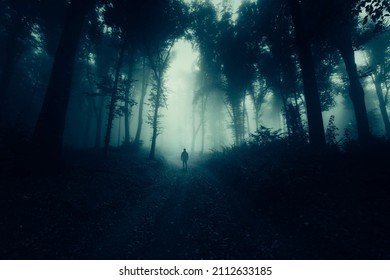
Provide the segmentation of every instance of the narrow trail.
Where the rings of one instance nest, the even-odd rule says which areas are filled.
[[[74,172],[67,176],[44,178],[13,179],[6,182],[10,190],[23,186],[24,191],[17,191],[1,204],[9,214],[0,219],[0,224],[4,225],[9,240],[1,248],[2,258],[21,259],[296,259],[319,259],[316,250],[307,245],[305,241],[285,233],[271,217],[252,205],[248,198],[240,192],[222,184],[208,169],[193,161],[189,163],[188,171],[183,171],[178,160],[174,161],[167,159],[163,162],[151,162],[145,159],[137,161],[130,157],[107,160],[87,160],[74,168]],[[38,187],[43,191],[36,191]]]
[[[113,224],[108,234],[100,236],[96,243],[92,253],[87,253],[93,258],[124,259],[275,259],[312,258],[317,258],[305,246],[302,242],[291,239],[280,233],[276,227],[263,215],[250,205],[248,201],[237,193],[223,185],[211,174],[204,168],[190,165],[188,171],[183,171],[179,165],[169,164],[159,175],[147,196],[142,196],[134,203],[128,203],[120,210],[119,217]]]

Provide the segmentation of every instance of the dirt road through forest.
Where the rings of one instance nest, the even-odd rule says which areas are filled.
[[[95,258],[110,258],[171,259],[247,259],[294,258],[298,252],[300,258],[304,257],[309,258],[315,257],[306,253],[303,243],[288,238],[285,234],[281,234],[276,227],[241,195],[220,183],[208,170],[199,166],[190,165],[188,171],[183,171],[180,166],[171,163],[164,167],[155,179],[150,192],[145,196],[141,196],[135,204],[131,203],[125,205],[121,210],[120,217],[107,235],[101,236],[92,255]]]
[[[105,160],[100,159],[92,160],[85,157],[85,161],[78,159],[67,175],[40,177],[11,178],[2,181],[10,192],[4,193],[3,200],[4,214],[0,221],[7,236],[1,250],[2,258],[21,259],[271,259],[319,258],[305,245],[304,241],[282,232],[271,218],[252,205],[248,198],[240,192],[222,184],[208,169],[191,160],[188,171],[183,171],[178,160],[150,161],[145,158],[135,160],[131,157],[122,157]]]

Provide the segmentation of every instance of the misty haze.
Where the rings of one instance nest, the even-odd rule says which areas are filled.
[[[0,0],[0,197],[1,259],[390,259],[390,121],[389,117],[390,67],[390,2],[381,0],[111,0]]]

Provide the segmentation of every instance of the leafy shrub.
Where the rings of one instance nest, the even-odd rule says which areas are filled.
[[[251,134],[251,136],[250,143],[255,144],[260,146],[264,146],[265,145],[273,142],[283,140],[284,136],[280,129],[275,131],[272,130],[263,126],[261,126],[255,133]]]
[[[339,135],[337,131],[338,131],[338,129],[334,122],[335,120],[335,116],[333,115],[331,115],[329,119],[326,131],[325,137],[326,139],[326,143],[332,146],[337,145],[338,145],[337,136]]]

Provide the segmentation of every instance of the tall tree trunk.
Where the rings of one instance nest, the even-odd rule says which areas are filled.
[[[191,146],[190,153],[193,154],[194,152],[195,147],[196,133],[196,118],[195,120],[196,112],[195,110],[196,106],[196,102],[192,102],[192,135]]]
[[[121,137],[121,123],[122,117],[119,117],[118,124],[118,134],[117,145],[118,147],[122,144],[120,143]]]
[[[254,105],[255,109],[255,122],[256,130],[257,132],[260,128],[260,110],[259,106]]]
[[[159,122],[159,109],[162,105],[162,101],[164,101],[164,94],[163,90],[164,82],[163,76],[168,66],[168,63],[170,56],[174,43],[174,41],[172,41],[169,47],[163,51],[159,50],[155,54],[157,58],[156,61],[153,57],[153,54],[149,51],[148,56],[149,62],[154,73],[153,73],[156,84],[156,88],[157,92],[156,93],[154,106],[155,106],[153,115],[152,126],[152,140],[151,149],[149,155],[149,159],[154,159],[155,157],[156,142],[158,134],[159,126],[158,128]]]
[[[384,97],[382,87],[382,83],[383,77],[382,73],[378,73],[380,74],[375,75],[375,78],[372,74],[371,78],[375,86],[376,92],[378,98],[380,111],[381,111],[381,114],[384,125],[387,138],[390,138],[390,123],[388,114]],[[382,71],[384,66],[382,64],[381,67],[380,71]]]
[[[125,95],[125,102],[124,109],[125,107],[124,114],[124,131],[125,135],[124,136],[124,140],[123,145],[125,146],[130,144],[130,111],[129,96],[129,92],[130,91],[126,90]]]
[[[101,99],[101,103],[103,103],[103,106],[99,106],[99,112],[97,116],[96,117],[96,125],[95,142],[95,148],[98,149],[101,147],[102,126],[103,122],[104,101],[104,100],[103,96]]]
[[[99,100],[99,103],[97,107],[96,108],[96,125],[95,144],[95,148],[98,149],[101,147],[102,130],[104,113],[105,106],[105,97],[101,96]]]
[[[95,149],[99,149],[101,144],[101,140],[102,128],[104,111],[105,97],[106,96],[91,96],[89,100],[90,101],[90,105],[93,109],[94,114],[96,123],[95,138]],[[96,92],[96,88],[93,81],[92,76],[90,69],[88,69],[87,74],[87,78],[89,86],[90,93],[92,94]],[[96,99],[98,99],[98,105],[96,100]]]
[[[195,145],[197,136],[200,129],[202,125],[202,123],[200,120],[198,127],[196,127],[196,103],[193,103],[192,110],[192,132],[191,149],[191,153],[194,153],[195,151]]]
[[[316,77],[315,72],[315,68],[311,50],[309,41],[306,34],[300,4],[298,0],[289,0],[292,18],[294,25],[301,69],[304,88],[304,92],[305,98],[309,132],[310,145],[316,148],[321,147],[325,145],[325,135],[323,123],[321,107]]]
[[[148,84],[150,73],[150,69],[147,65],[146,60],[146,58],[143,58],[143,78],[141,91],[141,95],[139,103],[138,120],[138,124],[135,139],[135,143],[138,144],[140,143],[140,140],[143,122],[143,115],[144,101],[146,96]]]
[[[8,53],[6,57],[5,62],[2,73],[0,79],[0,108],[3,112],[3,107],[6,102],[8,89],[11,81],[11,77],[13,76],[14,68],[16,60],[16,51],[12,50]]]
[[[359,76],[357,70],[351,36],[350,26],[345,26],[340,29],[335,41],[338,49],[343,59],[349,79],[350,84],[349,89],[349,95],[351,99],[354,109],[357,126],[359,142],[364,145],[368,143],[371,137],[367,112],[365,102],[364,95],[364,91],[359,79]]]
[[[126,42],[126,40],[123,40],[121,48],[119,52],[119,54],[117,62],[113,88],[110,103],[107,121],[107,125],[106,130],[104,146],[104,154],[107,158],[109,151],[109,147],[113,122],[115,113],[115,109],[118,98],[117,97],[118,86],[120,73],[122,66],[125,54]]]
[[[232,103],[232,123],[234,135],[235,145],[237,145],[237,147],[240,143],[240,121],[241,113],[239,109],[240,107],[239,105],[240,101],[238,100],[234,100]]]
[[[92,120],[94,117],[94,110],[92,102],[89,100],[86,101],[88,107],[87,108],[86,124],[85,125],[83,140],[83,146],[84,148],[88,148],[90,144],[91,134],[91,124]],[[88,98],[92,98],[90,97],[85,97]]]
[[[50,165],[60,163],[62,159],[62,148],[66,114],[70,96],[70,90],[74,67],[75,59],[83,25],[89,7],[92,1],[87,0],[85,1],[72,1],[69,10],[56,53],[48,86],[43,104],[34,132],[32,142],[34,151],[39,155],[39,159]]]
[[[256,131],[259,130],[259,126],[260,120],[259,122],[260,114],[261,105],[258,104],[261,102],[257,102],[255,94],[255,91],[253,89],[249,91],[249,96],[251,97],[252,101],[255,111],[255,117],[254,115],[255,123],[255,129]],[[248,126],[249,124],[249,116],[248,118]],[[261,89],[260,90],[261,92]],[[260,95],[260,92],[259,93]]]
[[[284,113],[285,126],[287,129],[287,133],[290,138],[292,134],[292,128],[291,119],[292,119],[288,104],[287,99],[287,94],[286,94],[282,92],[280,95],[282,103],[283,106],[282,106]],[[283,126],[284,128],[284,124],[283,122]]]
[[[154,159],[155,157],[156,142],[158,134],[158,114],[160,101],[162,92],[161,85],[161,77],[162,76],[158,75],[157,79],[157,88],[156,101],[156,105],[154,109],[153,117],[152,130],[152,139],[151,148],[149,156],[149,159]]]
[[[206,125],[206,111],[207,105],[208,95],[205,96],[203,93],[201,100],[201,152],[199,153],[203,154],[204,152],[205,143]]]
[[[244,129],[243,138],[244,136],[243,140],[245,140],[246,131],[248,134],[249,137],[250,135],[250,131],[251,131],[250,127],[249,116],[246,104],[246,94],[244,94],[243,103],[243,123]],[[245,121],[246,123],[246,130],[245,127]]]
[[[5,42],[5,49],[6,55],[4,65],[1,73],[0,80],[0,111],[3,112],[3,107],[6,102],[7,94],[14,71],[15,66],[18,59],[20,55],[21,49],[23,46],[18,45],[18,39],[23,35],[26,28],[24,21],[17,15],[17,20],[15,24],[9,32],[9,35]]]
[[[125,91],[124,113],[124,119],[125,125],[124,123],[125,132],[124,139],[123,146],[130,145],[130,121],[131,113],[130,94],[130,90],[132,90],[131,86],[132,82],[131,78],[132,78],[134,63],[134,58],[132,54],[129,60],[129,62],[128,77],[130,85],[128,90]]]

